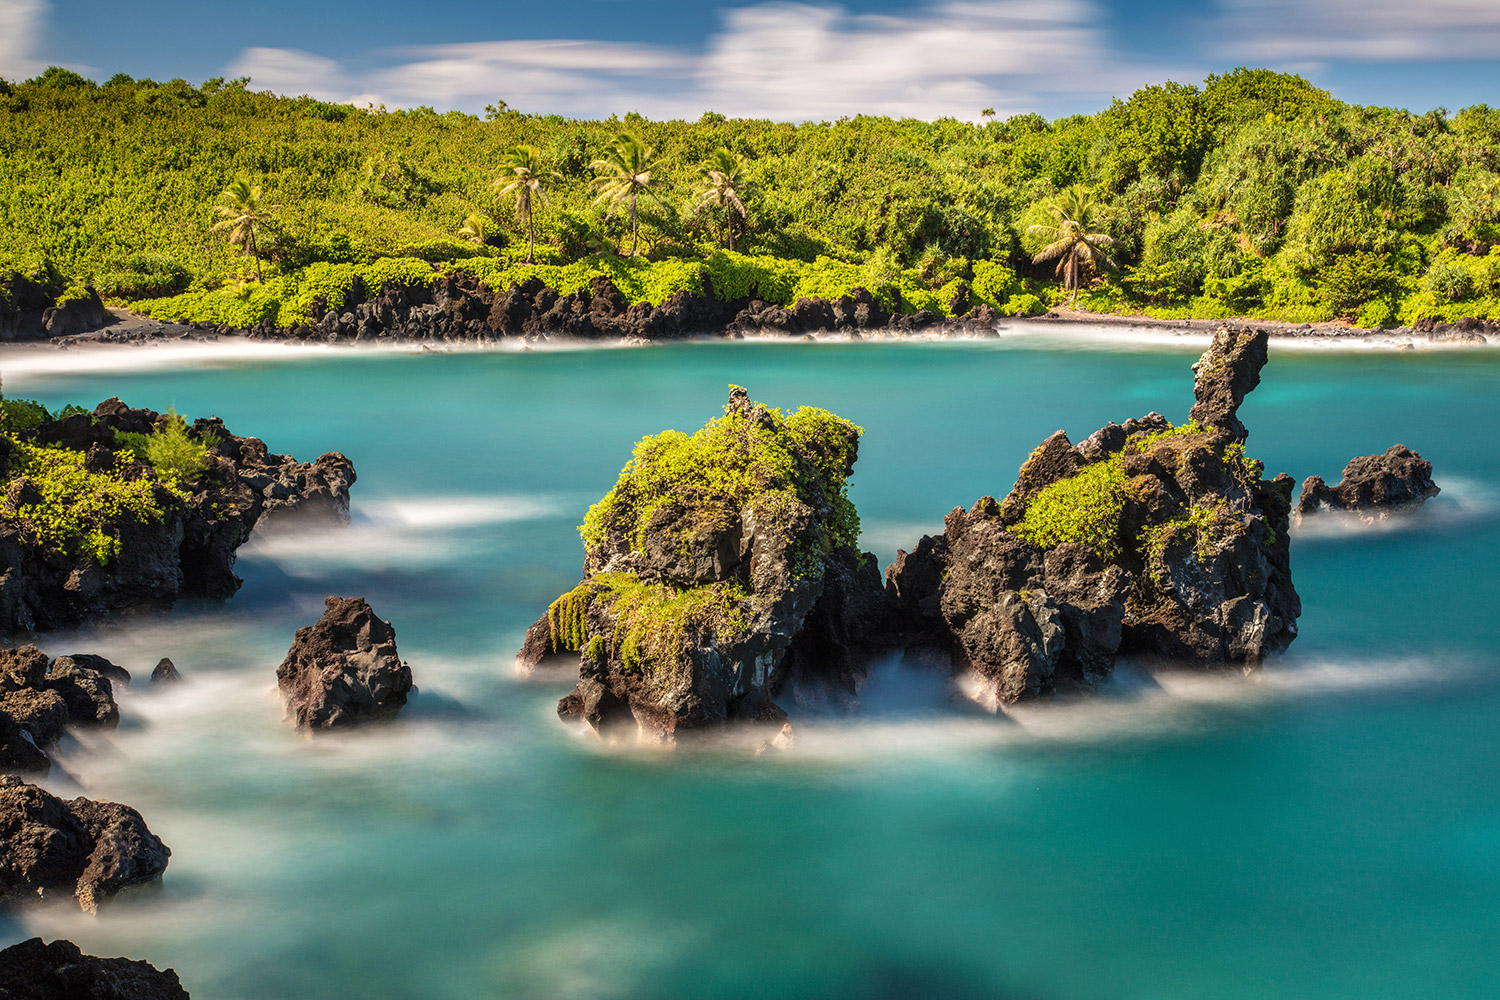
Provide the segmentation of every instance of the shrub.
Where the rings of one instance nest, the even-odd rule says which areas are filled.
[[[8,467],[12,482],[0,511],[0,519],[18,525],[27,542],[71,556],[81,555],[104,567],[119,555],[120,541],[114,529],[122,521],[129,520],[141,524],[161,522],[163,511],[156,481],[148,479],[125,480],[113,475],[85,470],[83,453],[55,447],[43,447],[17,442]],[[167,501],[185,499],[181,493],[169,488],[165,491]],[[36,492],[37,502],[23,502],[28,484]]]
[[[1474,272],[1463,263],[1452,260],[1440,260],[1435,262],[1423,279],[1422,288],[1439,301],[1454,302],[1473,297],[1476,291],[1476,282]]]
[[[138,459],[147,462],[168,482],[190,484],[199,479],[208,467],[208,451],[220,443],[219,439],[211,436],[200,440],[189,435],[185,420],[170,408],[158,423],[157,429],[148,435],[117,431],[117,438],[133,451]]]

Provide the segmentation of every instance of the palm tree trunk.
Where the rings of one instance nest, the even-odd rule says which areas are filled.
[[[255,237],[255,232],[252,226],[249,231],[249,243],[252,255],[255,261],[257,277],[257,281],[263,283],[263,279],[258,252],[258,246]]]
[[[534,264],[534,216],[529,210],[527,214],[528,230],[528,255],[526,263],[530,265]]]
[[[636,256],[638,249],[638,229],[636,193],[632,188],[630,211],[633,239],[631,257]]]
[[[733,252],[733,213],[731,209],[726,208],[726,235],[727,249]]]

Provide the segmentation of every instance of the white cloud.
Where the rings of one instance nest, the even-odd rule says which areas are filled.
[[[1220,48],[1227,55],[1241,60],[1282,64],[1296,62],[1492,59],[1500,48],[1500,3],[1495,0],[1229,0],[1215,35],[1226,40]]]
[[[295,96],[307,95],[329,101],[351,100],[355,84],[337,61],[296,49],[254,47],[245,49],[225,70],[232,77],[250,76],[257,88]]]
[[[45,63],[35,58],[43,20],[47,7],[45,0],[0,0],[0,79],[21,80],[35,76],[45,68]]]
[[[830,118],[861,113],[932,118],[947,115],[973,119],[983,107],[995,107],[1001,115],[1036,110],[1048,97],[1087,95],[1095,100],[1139,86],[1144,73],[1126,67],[1094,26],[1100,15],[1090,0],[964,2],[949,0],[898,14],[860,15],[841,7],[779,2],[730,9],[721,29],[698,51],[661,46],[577,40],[475,42],[392,50],[378,55],[379,67],[356,75],[332,60],[297,50],[247,49],[228,70],[235,75],[250,75],[256,88],[364,103],[379,94],[390,104],[476,110],[500,97],[522,110],[590,117],[635,110],[653,117],[696,117],[707,108],[734,116],[796,120]]]

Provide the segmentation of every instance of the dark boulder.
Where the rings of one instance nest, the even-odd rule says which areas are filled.
[[[1323,509],[1354,511],[1369,516],[1384,517],[1394,510],[1417,508],[1441,491],[1432,479],[1432,465],[1418,454],[1397,443],[1382,454],[1358,457],[1347,463],[1338,486],[1330,487],[1318,476],[1311,476],[1304,482],[1296,510],[1299,517]]]
[[[413,684],[410,667],[400,660],[391,623],[378,619],[364,599],[329,596],[325,602],[327,610],[317,623],[299,629],[285,659],[276,672],[288,715],[299,729],[322,729],[393,717],[405,705]]]
[[[46,900],[70,894],[86,912],[96,912],[99,906],[124,888],[157,881],[167,866],[171,852],[147,827],[139,813],[125,805],[80,798],[68,802],[14,776],[0,776],[0,842],[6,850],[0,857],[0,900],[15,902]]]
[[[113,728],[119,724],[119,711],[113,696],[113,688],[109,676],[101,670],[84,664],[90,661],[108,663],[98,656],[62,656],[53,660],[47,672],[46,688],[59,693],[67,706],[70,722],[79,725],[95,725]]]
[[[40,938],[32,938],[0,951],[0,996],[13,1000],[190,1000],[174,969],[158,970],[147,962],[120,958],[102,958],[85,955],[70,941],[58,940],[48,944]]]
[[[172,684],[182,680],[182,676],[171,659],[162,657],[154,668],[150,678],[151,684]]]

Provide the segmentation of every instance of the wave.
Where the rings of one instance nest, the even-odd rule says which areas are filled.
[[[240,551],[242,558],[270,562],[289,575],[304,578],[320,577],[329,566],[382,571],[398,567],[430,567],[453,563],[472,551],[501,542],[498,533],[475,530],[559,517],[573,517],[581,507],[578,497],[551,495],[463,495],[458,496],[402,497],[353,503],[350,523],[346,528],[330,530],[325,526],[300,527],[294,524],[255,533]]]

